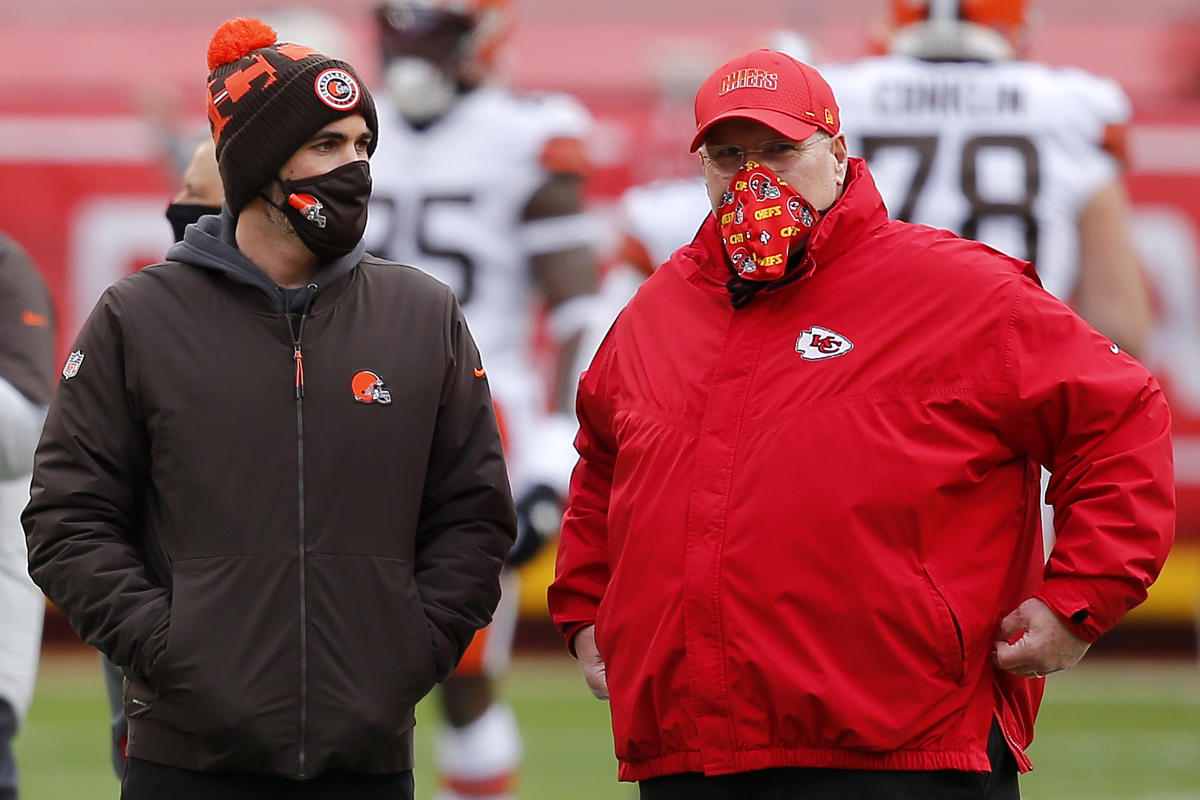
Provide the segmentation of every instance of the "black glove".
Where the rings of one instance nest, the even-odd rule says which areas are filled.
[[[563,509],[559,496],[549,485],[537,484],[527,491],[516,504],[517,520],[517,537],[507,557],[507,564],[511,567],[518,567],[532,559],[539,551],[546,540],[558,534],[560,528]]]

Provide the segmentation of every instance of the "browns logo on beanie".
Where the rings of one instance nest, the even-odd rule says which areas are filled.
[[[377,143],[378,123],[373,99],[351,65],[296,43],[277,43],[275,30],[255,18],[238,18],[224,22],[212,37],[207,56],[209,67],[207,109],[226,202],[234,215],[271,182],[294,153],[324,126],[347,115],[362,114],[373,137],[367,151],[372,155]]]

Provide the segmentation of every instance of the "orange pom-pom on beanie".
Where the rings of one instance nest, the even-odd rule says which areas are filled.
[[[373,135],[367,152],[373,153],[378,139],[378,125],[374,102],[352,65],[297,43],[278,43],[274,29],[255,18],[239,18],[224,22],[213,35],[207,53],[209,69],[207,100],[208,114],[227,205],[234,215],[276,178],[284,163],[321,128],[343,117],[359,113]]]
[[[277,34],[269,25],[257,19],[244,17],[225,21],[217,30],[211,40],[207,54],[207,62],[210,72],[219,66],[240,59],[254,50],[272,45],[277,41]]]

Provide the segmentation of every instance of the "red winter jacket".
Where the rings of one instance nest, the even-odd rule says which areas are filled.
[[[785,766],[988,771],[985,748],[991,721],[997,717],[1023,769],[1043,684],[998,671],[989,659],[1000,619],[1032,594],[1042,598],[1082,639],[1093,640],[1145,597],[1174,536],[1174,496],[1169,413],[1155,378],[1038,286],[1029,265],[939,230],[889,220],[865,166],[854,158],[846,191],[813,232],[799,281],[758,294],[744,309],[732,309],[719,233],[713,219],[645,283],[617,321],[580,383],[578,452],[549,607],[565,638],[592,623],[607,674],[620,779],[634,781],[688,770],[716,774]],[[1043,568],[1038,497],[1040,465],[1053,471],[1048,496],[1059,510],[1055,551]]]

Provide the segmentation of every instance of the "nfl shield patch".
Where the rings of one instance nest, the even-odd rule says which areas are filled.
[[[82,351],[77,350],[71,352],[63,368],[62,373],[64,380],[70,379],[77,374],[85,356]]]

